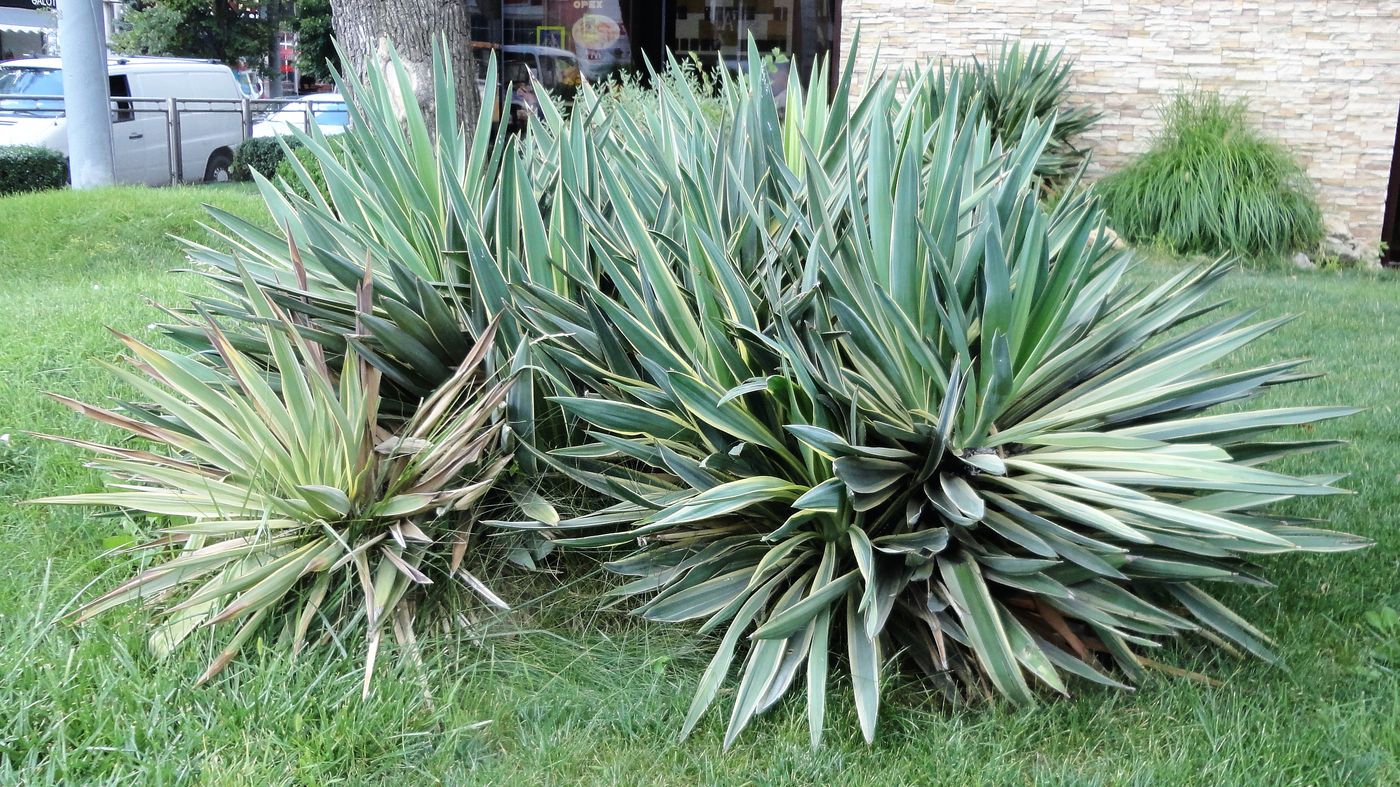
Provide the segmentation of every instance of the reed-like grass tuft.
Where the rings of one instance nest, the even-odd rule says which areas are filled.
[[[1157,244],[1176,254],[1236,254],[1254,257],[1266,257],[1315,248],[1322,238],[1322,217],[1305,170],[1285,146],[1262,135],[1250,122],[1248,104],[1202,89],[1179,92],[1163,107],[1163,130],[1149,151],[1101,182],[1097,189],[1115,230],[1129,242]]]

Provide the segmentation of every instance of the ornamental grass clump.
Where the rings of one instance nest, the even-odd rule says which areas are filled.
[[[1364,543],[1269,511],[1288,497],[1336,494],[1333,475],[1293,476],[1264,468],[1272,460],[1327,444],[1268,433],[1346,415],[1346,408],[1238,408],[1274,386],[1305,378],[1298,360],[1231,369],[1221,361],[1280,324],[1222,312],[1209,293],[1229,266],[1207,263],[1147,289],[1129,284],[1132,258],[1102,240],[1103,217],[1091,197],[1074,191],[1049,211],[1037,201],[1037,168],[1054,126],[1032,121],[1017,144],[1004,148],[978,112],[962,112],[956,85],[945,95],[917,85],[904,102],[886,79],[856,102],[847,70],[829,103],[821,90],[792,98],[782,121],[757,69],[720,87],[730,109],[719,128],[699,123],[695,101],[666,87],[648,112],[610,116],[586,95],[571,122],[546,123],[540,134],[579,156],[548,171],[553,193],[571,196],[550,254],[561,270],[595,272],[573,278],[575,299],[534,284],[521,288],[517,307],[534,328],[544,385],[577,426],[575,444],[545,453],[549,464],[616,502],[564,521],[516,523],[560,534],[564,546],[621,549],[608,566],[630,579],[614,593],[635,600],[642,617],[720,635],[682,728],[688,734],[733,679],[725,745],[790,693],[804,696],[813,744],[821,741],[832,668],[848,673],[863,736],[872,741],[888,672],[908,670],[957,700],[999,696],[1025,704],[1046,693],[1069,694],[1077,680],[1124,688],[1141,679],[1164,642],[1184,634],[1273,660],[1266,636],[1219,600],[1223,584],[1264,585],[1257,560],[1269,554],[1355,549]]]
[[[1202,89],[1178,93],[1163,109],[1163,129],[1151,148],[1120,171],[1103,179],[1096,188],[1114,229],[1130,243],[1157,243],[1175,254],[1233,254],[1262,258],[1315,249],[1322,239],[1322,217],[1305,170],[1284,146],[1261,135],[1250,123],[1248,105]]]

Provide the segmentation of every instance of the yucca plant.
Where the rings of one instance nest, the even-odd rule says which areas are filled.
[[[725,744],[804,679],[812,742],[821,740],[832,653],[844,653],[863,736],[874,739],[884,670],[906,665],[955,698],[1001,696],[1027,704],[1044,689],[1068,694],[1071,677],[1117,687],[1139,680],[1163,640],[1188,633],[1272,660],[1266,637],[1215,597],[1213,583],[1263,584],[1254,562],[1263,554],[1354,549],[1364,542],[1267,512],[1270,505],[1297,495],[1333,495],[1333,476],[1294,477],[1261,468],[1264,463],[1328,443],[1266,439],[1268,431],[1346,415],[1345,407],[1211,411],[1303,377],[1296,360],[1231,371],[1218,362],[1279,324],[1219,315],[1208,293],[1229,266],[1209,263],[1146,290],[1129,285],[1130,258],[1099,239],[1102,217],[1091,197],[1075,191],[1049,211],[1037,202],[1037,169],[1055,128],[1031,120],[1016,144],[1003,147],[979,112],[964,111],[956,83],[945,95],[920,82],[903,102],[888,81],[853,103],[848,68],[830,104],[815,90],[782,123],[758,72],[722,85],[730,119],[698,140],[676,133],[696,117],[685,98],[662,93],[648,114],[562,123],[550,133],[560,149],[604,151],[607,178],[560,164],[557,191],[606,197],[574,206],[574,229],[557,240],[571,270],[597,270],[570,301],[544,286],[525,285],[518,296],[560,407],[581,423],[586,440],[548,455],[551,464],[617,503],[579,517],[517,524],[565,533],[564,545],[627,549],[609,567],[633,578],[615,592],[641,600],[642,616],[723,633],[682,728],[688,734],[712,704],[737,660],[741,664]]]
[[[241,217],[211,207],[214,243],[185,242],[196,270],[213,280],[219,293],[197,299],[196,306],[167,328],[176,339],[212,358],[201,311],[218,318],[231,343],[250,353],[266,355],[259,336],[257,306],[247,298],[240,271],[246,271],[279,307],[296,316],[302,336],[322,347],[332,370],[351,357],[368,361],[384,375],[382,414],[387,418],[406,418],[449,377],[492,321],[498,321],[497,345],[486,358],[489,367],[508,365],[519,347],[520,335],[509,309],[509,281],[523,277],[524,260],[539,258],[525,251],[521,219],[512,145],[492,138],[489,106],[470,134],[458,122],[449,60],[435,57],[436,123],[431,125],[416,102],[401,102],[395,97],[412,93],[408,75],[391,47],[388,71],[371,69],[365,78],[338,77],[351,120],[345,132],[329,140],[313,125],[310,135],[294,129],[295,140],[314,158],[314,176],[296,155],[285,158],[299,182],[291,185],[254,175],[276,229],[269,231]],[[369,311],[359,309],[356,290],[367,275],[374,283]],[[522,408],[516,426],[527,428],[528,408]]]
[[[920,102],[930,122],[947,99],[950,90],[956,85],[961,118],[974,113],[988,123],[992,135],[1008,147],[1018,144],[1033,125],[1043,126],[1053,121],[1053,131],[1037,165],[1037,174],[1047,180],[1060,181],[1072,176],[1086,158],[1088,152],[1073,142],[1097,122],[1101,114],[1090,107],[1070,102],[1070,93],[1074,62],[1062,49],[1046,44],[1033,44],[1023,49],[1020,41],[1008,40],[991,58],[973,57],[969,61],[939,65],[933,78],[922,82],[923,89],[931,93]]]
[[[352,348],[337,371],[330,370],[321,347],[301,337],[298,325],[245,274],[245,302],[255,307],[264,360],[241,351],[213,321],[206,321],[204,339],[220,357],[217,366],[121,337],[129,351],[128,368],[112,368],[147,403],[110,410],[56,397],[80,413],[129,433],[152,447],[52,438],[99,454],[93,465],[109,473],[108,491],[43,499],[40,504],[107,507],[160,520],[160,536],[130,549],[151,561],[139,574],[76,611],[79,621],[134,601],[154,607],[160,620],[149,639],[154,652],[166,655],[202,627],[237,627],[198,682],[216,676],[249,640],[262,632],[300,651],[308,639],[333,638],[342,643],[358,628],[368,632],[364,687],[367,694],[383,629],[390,625],[403,643],[412,646],[417,590],[442,581],[463,582],[493,606],[506,604],[469,570],[465,559],[474,519],[472,511],[511,460],[500,449],[503,404],[511,383],[484,367],[496,326],[491,323],[442,385],[409,417],[388,430],[381,424],[381,373]],[[373,300],[366,281],[358,293],[362,309]]]

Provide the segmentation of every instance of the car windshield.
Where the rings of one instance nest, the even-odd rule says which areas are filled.
[[[348,112],[345,103],[322,102],[313,105],[313,111],[317,124],[324,127],[338,126],[342,127],[348,125]]]
[[[324,127],[348,125],[347,106],[342,102],[325,101],[321,102],[295,101],[287,105],[269,118],[271,122],[295,124],[302,127],[306,121],[306,112],[310,111],[317,124]]]
[[[21,96],[59,96],[63,94],[61,71],[53,68],[5,67],[0,70],[0,113],[54,117],[63,115],[63,106],[60,100],[46,100],[27,98]]]

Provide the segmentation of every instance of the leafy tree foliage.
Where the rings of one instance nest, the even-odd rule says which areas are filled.
[[[235,0],[216,2],[209,0],[137,0],[130,4],[122,19],[121,28],[111,41],[114,50],[134,54],[207,58],[231,64],[242,58],[258,63],[265,58],[270,43],[271,25],[265,3],[255,2],[240,3]]]
[[[334,45],[331,7],[329,0],[304,0],[297,4],[293,25],[298,37],[298,52],[297,67],[304,76],[310,76],[318,81],[329,81],[331,77],[330,64],[339,67],[339,59]]]

